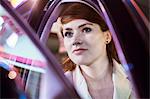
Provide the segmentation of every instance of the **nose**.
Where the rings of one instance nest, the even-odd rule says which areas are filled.
[[[84,44],[83,43],[83,38],[82,33],[76,31],[75,35],[74,33],[74,36],[73,40],[74,38],[73,42],[73,46],[76,46]]]
[[[74,44],[72,45],[76,46],[80,45],[84,42],[80,41],[76,41],[72,43]]]

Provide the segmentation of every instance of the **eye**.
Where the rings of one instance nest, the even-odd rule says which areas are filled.
[[[84,33],[88,33],[92,31],[92,29],[88,27],[86,27],[82,29],[83,34]]]
[[[70,38],[73,36],[73,33],[71,32],[66,32],[65,31],[64,36]]]

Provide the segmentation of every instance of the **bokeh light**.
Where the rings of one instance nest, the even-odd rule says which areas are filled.
[[[8,77],[11,79],[15,79],[17,75],[17,73],[16,72],[12,70],[12,71],[9,72]]]

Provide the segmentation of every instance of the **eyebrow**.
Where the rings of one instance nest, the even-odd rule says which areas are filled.
[[[77,27],[79,28],[84,27],[86,25],[94,25],[91,23],[84,23],[86,24],[82,24]],[[73,29],[71,28],[67,28],[64,30],[68,30],[71,31]]]
[[[94,25],[91,23],[84,23],[86,24],[82,24],[77,27],[79,28],[84,27],[86,25]]]

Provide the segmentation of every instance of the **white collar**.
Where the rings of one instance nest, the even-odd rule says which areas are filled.
[[[127,79],[127,75],[126,75],[124,70],[123,67],[114,60],[113,61],[114,63],[112,78],[114,86],[114,88],[113,99],[129,99],[131,93],[131,89],[129,80]],[[82,99],[92,99],[91,95],[89,93],[86,81],[82,74],[80,69],[79,66],[76,66],[75,70],[73,72],[73,81],[75,88],[80,96],[81,96]]]

